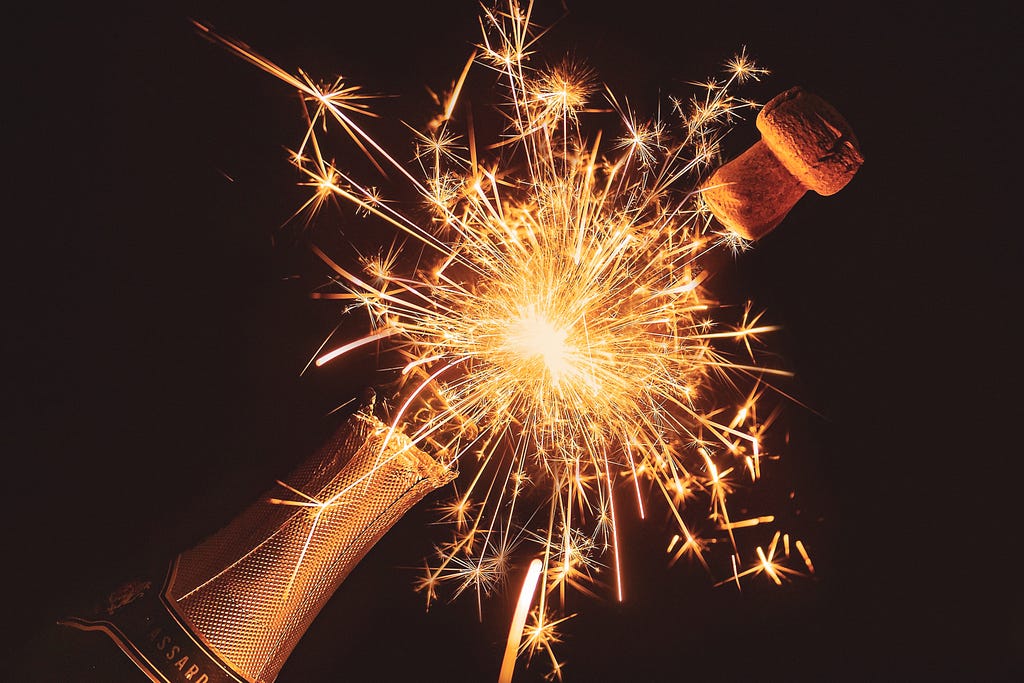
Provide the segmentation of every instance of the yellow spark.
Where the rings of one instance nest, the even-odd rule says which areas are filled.
[[[439,506],[442,521],[450,521],[455,524],[456,530],[461,532],[467,528],[469,520],[475,507],[474,503],[465,495],[445,505]]]
[[[765,69],[761,68],[748,56],[745,45],[740,52],[727,61],[725,66],[730,74],[735,78],[738,83],[742,83],[748,80],[759,80],[760,76],[770,73]]]
[[[563,618],[549,617],[548,595],[571,588],[592,595],[605,564],[613,567],[617,596],[624,595],[619,518],[636,510],[643,518],[650,494],[661,497],[677,527],[670,564],[689,554],[710,571],[705,555],[712,541],[692,534],[684,517],[697,497],[707,497],[706,515],[732,544],[732,579],[763,572],[777,583],[790,571],[774,560],[775,544],[757,550],[760,563],[740,572],[736,533],[774,520],[768,515],[731,522],[727,503],[735,488],[729,477],[738,466],[760,480],[762,436],[768,422],[757,415],[766,375],[789,375],[756,362],[761,336],[775,330],[747,305],[738,324],[731,327],[707,292],[711,251],[746,247],[716,232],[699,192],[694,191],[719,155],[719,144],[730,122],[755,103],[734,96],[734,85],[766,74],[743,50],[727,63],[725,76],[699,84],[699,95],[671,101],[678,120],[644,119],[608,89],[604,97],[619,117],[619,134],[585,129],[597,78],[575,60],[544,68],[531,62],[541,30],[531,22],[532,5],[507,0],[502,7],[482,9],[482,40],[444,97],[434,96],[440,110],[423,131],[414,130],[415,155],[408,165],[383,148],[355,119],[368,113],[368,95],[341,79],[320,84],[301,71],[291,74],[244,45],[199,26],[203,34],[298,90],[306,108],[301,141],[290,157],[311,195],[298,211],[322,218],[327,201],[345,204],[423,248],[413,268],[403,263],[397,246],[348,269],[317,247],[313,250],[332,272],[330,285],[313,295],[366,309],[373,329],[316,357],[317,366],[372,344],[385,344],[402,357],[395,374],[398,390],[387,439],[407,431],[411,444],[430,445],[473,473],[462,495],[440,509],[456,534],[417,583],[430,604],[445,583],[457,594],[473,588],[479,599],[502,584],[510,571],[515,540],[525,533],[543,546],[543,560],[531,562],[527,578],[544,585],[532,624],[526,624],[529,596],[518,605],[502,670],[510,678],[516,652],[545,650],[557,677],[562,665],[552,652]],[[422,209],[410,212],[325,158],[320,136],[337,127],[389,180],[396,178],[422,201]],[[481,141],[456,104],[471,88],[476,64],[501,79],[507,98],[501,109],[508,124],[496,141]],[[320,510],[331,504],[293,490],[295,500],[277,502]],[[546,528],[528,528],[537,512],[547,505]],[[620,482],[631,494],[615,500]],[[814,572],[800,541],[795,547]]]
[[[814,574],[815,572],[813,564],[803,544],[800,540],[796,540],[795,545],[810,573]]]
[[[684,525],[682,529],[685,538],[685,542],[679,546],[675,553],[669,562],[669,566],[674,566],[682,556],[688,554],[693,557],[695,557],[706,570],[709,568],[703,554],[707,548],[708,542],[693,535]],[[667,552],[671,553],[681,537],[677,534],[673,536],[673,541],[669,546]]]
[[[775,564],[771,562],[770,558],[765,556],[763,549],[759,546],[755,549],[761,562],[760,569],[768,574],[777,585],[781,585],[782,582],[776,569]]]
[[[720,529],[727,530],[750,527],[765,523],[769,523],[775,520],[774,515],[768,515],[755,518],[722,524],[720,525]]]
[[[567,621],[575,616],[574,614],[556,619],[551,618],[538,607],[531,612],[532,623],[527,624],[524,630],[523,643],[519,652],[525,652],[530,660],[538,650],[543,650],[547,655],[552,668],[552,676],[546,677],[562,680],[561,670],[564,665],[555,656],[553,646],[561,642],[560,626]]]

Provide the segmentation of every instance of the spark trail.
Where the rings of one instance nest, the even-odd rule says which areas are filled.
[[[738,236],[716,230],[696,188],[720,159],[719,143],[738,114],[757,105],[732,93],[738,85],[765,74],[743,50],[726,64],[724,75],[695,87],[700,94],[687,101],[672,100],[668,118],[644,121],[577,61],[542,65],[534,53],[541,30],[531,22],[532,6],[510,1],[500,8],[481,10],[482,41],[440,104],[440,112],[415,138],[414,162],[405,165],[363,128],[370,97],[341,78],[321,85],[302,72],[292,75],[243,44],[198,26],[208,36],[300,92],[308,125],[291,159],[312,194],[300,211],[314,216],[331,200],[339,200],[375,222],[389,241],[397,234],[420,245],[424,255],[417,267],[403,272],[396,250],[349,268],[319,249],[314,250],[333,273],[332,288],[316,294],[366,312],[371,328],[365,336],[319,352],[317,366],[382,342],[404,358],[390,424],[417,444],[461,467],[460,493],[441,510],[455,535],[439,547],[418,584],[429,604],[447,584],[456,595],[473,590],[478,600],[506,583],[512,569],[541,560],[539,601],[525,626],[520,654],[546,653],[557,677],[563,668],[555,656],[567,588],[592,595],[610,587],[623,599],[621,516],[665,509],[676,530],[668,549],[673,563],[685,555],[706,567],[710,542],[728,540],[733,582],[762,575],[777,583],[798,570],[786,567],[776,554],[778,533],[767,552],[742,549],[735,537],[774,518],[733,519],[728,502],[741,480],[752,484],[761,478],[764,431],[775,416],[759,421],[758,406],[770,376],[787,374],[758,363],[760,336],[775,330],[747,310],[735,326],[715,319],[721,310],[706,291],[710,253],[747,247]],[[325,159],[321,135],[338,128],[381,170],[418,196],[430,220],[400,212],[371,187]],[[470,126],[459,129],[460,100],[471,72],[490,70],[504,93],[505,131],[485,145]],[[609,137],[584,125],[597,108],[618,115],[620,132]],[[802,544],[797,545],[808,572],[813,568]],[[716,538],[702,538],[700,524]]]

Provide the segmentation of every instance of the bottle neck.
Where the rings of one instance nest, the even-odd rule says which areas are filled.
[[[429,492],[452,480],[456,473],[411,444],[408,438],[367,414],[357,413],[315,454],[217,533],[176,557],[162,585],[135,581],[111,595],[107,614],[95,619],[64,620],[67,625],[106,632],[153,680],[210,683],[222,681],[273,682],[295,646],[331,595],[376,542],[413,506]]]

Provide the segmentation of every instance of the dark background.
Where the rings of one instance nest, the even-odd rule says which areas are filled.
[[[540,49],[556,56],[571,46],[640,111],[652,112],[659,92],[686,94],[743,45],[774,75],[745,92],[762,101],[797,83],[833,102],[857,131],[867,162],[852,183],[832,199],[807,195],[777,231],[735,262],[719,280],[721,296],[737,304],[749,298],[786,329],[770,341],[799,377],[789,387],[818,414],[789,404],[782,421],[791,438],[780,467],[792,483],[819,575],[783,587],[715,588],[697,566],[665,567],[665,524],[627,522],[627,602],[577,600],[563,648],[567,680],[1004,680],[1021,671],[1024,629],[1017,549],[1021,404],[1018,398],[1020,230],[1015,153],[1020,137],[1016,97],[1020,16],[992,5],[940,11],[937,5],[672,4],[637,0],[629,3],[577,3]],[[373,91],[401,94],[379,108],[416,126],[426,122],[426,86],[443,89],[459,71],[478,32],[474,2],[430,2],[407,8],[380,1],[351,8],[338,2],[271,10],[245,3],[136,9],[47,5],[7,16],[5,285],[4,536],[11,651],[4,662],[27,665],[25,679],[76,680],[58,665],[60,645],[49,626],[82,598],[192,545],[217,528],[318,445],[338,421],[326,414],[374,377],[358,363],[298,374],[338,317],[337,307],[307,299],[325,273],[293,231],[278,229],[303,199],[282,151],[300,132],[299,108],[290,89],[197,37],[187,18],[203,19],[281,63],[325,78],[340,72]],[[442,536],[427,502],[405,517],[351,575],[300,644],[279,678],[281,682],[351,680],[487,681],[497,676],[514,591],[486,602],[482,625],[471,597],[425,611],[410,571]],[[757,138],[749,121],[728,142],[733,155]],[[396,150],[406,138],[397,125],[375,127]],[[517,681],[542,680],[543,661],[517,674]],[[557,3],[538,3],[542,20],[559,15]]]

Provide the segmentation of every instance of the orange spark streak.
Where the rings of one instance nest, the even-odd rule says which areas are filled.
[[[341,346],[322,356],[316,360],[315,365],[319,367],[329,362],[335,358],[352,350],[373,342],[393,335],[399,333],[399,330],[392,328],[390,329],[385,329],[379,332]]]
[[[673,100],[672,118],[645,119],[576,62],[547,67],[533,49],[543,30],[532,24],[533,1],[504,0],[481,18],[483,37],[422,131],[413,129],[416,150],[410,161],[385,149],[353,117],[370,114],[365,93],[339,79],[320,85],[301,70],[294,76],[242,44],[196,25],[206,36],[301,92],[305,128],[290,161],[312,195],[300,209],[309,223],[329,206],[347,205],[358,218],[411,241],[422,252],[412,270],[396,273],[397,250],[349,269],[314,245],[313,251],[333,273],[315,297],[366,311],[371,330],[327,352],[313,354],[316,366],[384,340],[402,359],[389,376],[394,391],[380,402],[393,411],[384,444],[398,431],[472,470],[468,487],[450,509],[455,539],[440,546],[420,585],[431,603],[441,582],[454,581],[456,594],[474,588],[479,602],[518,565],[511,554],[524,536],[543,544],[543,559],[531,562],[502,665],[502,680],[511,680],[518,649],[545,650],[559,678],[562,665],[552,653],[559,618],[548,615],[549,594],[559,593],[564,610],[566,586],[592,596],[604,561],[613,562],[617,599],[625,599],[616,485],[628,486],[644,519],[649,505],[664,505],[676,527],[669,565],[686,555],[712,574],[709,545],[726,539],[731,549],[731,581],[765,574],[776,582],[797,572],[786,567],[789,536],[782,537],[785,558],[774,559],[777,537],[754,566],[739,564],[772,514],[731,522],[732,499],[743,467],[752,485],[761,479],[765,431],[775,416],[759,417],[759,403],[766,388],[765,376],[792,376],[754,356],[763,336],[777,329],[746,307],[739,322],[717,320],[722,310],[706,289],[713,272],[707,255],[717,248],[746,246],[717,231],[697,190],[722,154],[719,145],[731,121],[754,104],[733,94],[735,85],[764,73],[744,54],[733,59],[720,80],[709,80],[687,105]],[[476,65],[501,82],[505,128],[494,140],[478,140],[470,106],[456,106],[475,85]],[[404,193],[393,199],[329,161],[320,137],[330,127]],[[585,113],[616,111],[619,134],[584,128]],[[703,509],[715,537],[703,538],[684,515]],[[294,491],[296,500],[273,502],[322,510],[329,505]],[[529,613],[530,600],[543,578],[535,626]],[[417,211],[400,210],[411,191],[422,203]],[[795,546],[811,572],[810,560],[798,540]]]
[[[805,548],[803,543],[799,540],[795,541],[795,545],[804,562],[811,574],[814,574],[815,572],[813,564]]]
[[[617,598],[620,603],[624,600],[623,593],[620,560],[620,554],[618,532],[618,526],[616,521],[612,480],[607,459],[604,461],[607,483],[611,521],[613,545],[613,552],[617,592]]]

